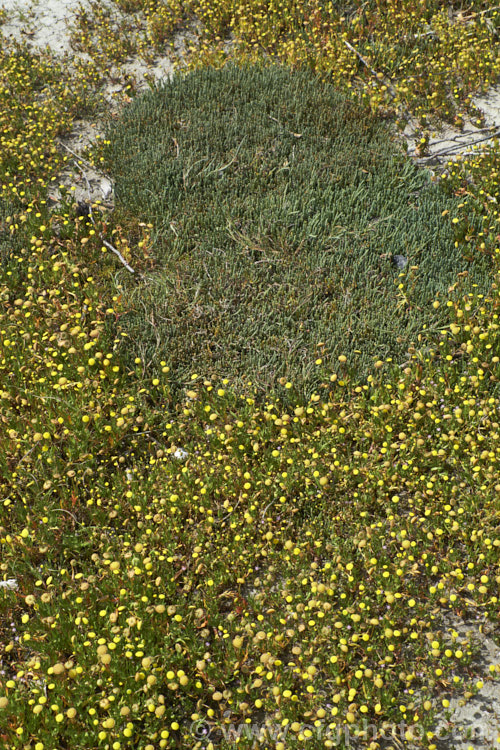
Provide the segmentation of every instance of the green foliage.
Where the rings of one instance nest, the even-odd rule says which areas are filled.
[[[77,166],[57,145],[80,111],[95,105],[100,76],[93,65],[65,66],[17,47],[15,54],[0,51],[0,261],[0,746],[14,750],[61,748],[255,748],[388,747],[437,748],[457,737],[454,716],[437,738],[435,717],[477,690],[494,691],[500,665],[485,670],[473,659],[483,645],[474,634],[498,634],[500,573],[498,549],[500,328],[498,183],[500,154],[498,139],[487,153],[447,166],[439,193],[389,146],[382,121],[373,122],[337,97],[335,110],[318,107],[319,135],[302,111],[290,110],[291,89],[270,90],[268,114],[280,121],[296,151],[278,129],[267,135],[256,116],[253,127],[195,155],[200,132],[212,132],[200,114],[192,148],[179,174],[188,183],[177,204],[147,225],[138,207],[109,214],[95,209],[89,222],[64,198],[56,207],[47,197],[63,167],[99,167],[98,148]],[[106,236],[142,276],[150,271],[151,230],[156,231],[157,287],[173,284],[182,310],[189,264],[198,272],[203,248],[215,295],[223,295],[222,280],[243,278],[256,295],[271,286],[272,303],[261,295],[262,321],[284,294],[316,294],[315,266],[331,251],[360,275],[379,237],[381,255],[391,246],[379,217],[395,228],[402,216],[410,239],[416,230],[393,194],[397,190],[431,223],[469,248],[471,272],[481,281],[474,255],[491,261],[491,293],[444,290],[435,304],[448,318],[437,339],[411,351],[407,367],[379,360],[366,384],[345,377],[352,363],[340,357],[342,377],[305,399],[290,382],[264,400],[254,385],[242,387],[190,372],[188,384],[175,382],[165,360],[154,368],[138,357],[125,368],[119,354],[120,327],[131,300],[141,309],[146,285],[119,295],[111,282],[132,277],[101,242]],[[427,246],[413,257],[405,244],[398,248],[410,260],[401,277],[386,257],[380,268],[397,282],[401,313],[416,303],[418,274],[442,257]],[[332,372],[327,338],[317,353],[307,352],[326,381]],[[157,1],[152,29],[159,40],[169,21]],[[250,17],[269,23],[258,2],[244,0]],[[369,12],[393,7],[400,13],[409,0],[370,5]],[[212,213],[215,229],[201,219],[200,195]],[[242,281],[228,320],[244,325],[238,309]],[[177,102],[178,121],[194,122],[193,112]],[[143,313],[158,327],[152,292]],[[295,315],[311,326],[309,299]],[[207,304],[207,282],[189,308],[196,317],[199,297]],[[157,155],[173,160],[166,141],[157,145]],[[240,330],[217,334],[228,347]],[[238,226],[223,197],[248,224]],[[318,156],[311,175],[305,174],[314,147]],[[363,252],[357,271],[348,248]],[[174,132],[182,161],[187,141]],[[221,0],[206,8],[219,12],[231,3]],[[240,102],[253,115],[259,99]],[[216,121],[216,106],[200,99]],[[320,99],[305,88],[311,108]],[[171,253],[172,276],[163,272]],[[218,166],[219,183],[207,173]],[[334,173],[331,186],[320,170]],[[436,200],[447,215],[434,214]]]
[[[18,250],[20,244],[16,236],[13,239],[10,227],[12,214],[17,207],[14,201],[0,197],[0,268],[5,265],[7,261],[11,256],[14,250]]]
[[[376,357],[390,357],[402,363],[421,333],[446,324],[446,312],[432,307],[434,297],[446,294],[460,272],[469,271],[456,291],[463,294],[474,282],[485,292],[490,286],[486,257],[465,261],[450,219],[457,213],[457,199],[448,197],[401,153],[384,120],[349,100],[311,72],[293,72],[283,67],[226,67],[220,70],[200,70],[175,79],[135,100],[108,135],[107,163],[115,179],[118,212],[152,221],[157,232],[153,250],[158,263],[154,277],[129,292],[130,313],[121,322],[129,336],[130,355],[167,360],[175,376],[183,379],[194,370],[239,379],[251,374],[253,381],[266,388],[284,376],[309,392],[322,380],[312,353],[321,341],[327,358],[345,355],[356,374],[365,376]],[[409,259],[403,273],[390,260],[398,253]]]

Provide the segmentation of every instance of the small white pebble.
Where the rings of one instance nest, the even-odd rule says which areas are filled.
[[[112,190],[112,184],[105,178],[101,180],[101,184],[100,187],[104,200],[109,200],[107,199],[111,196]]]
[[[0,581],[0,588],[6,588],[4,589],[14,590],[18,588],[18,584],[16,579],[8,579],[5,581]]]
[[[177,448],[173,454],[174,458],[178,460],[184,460],[188,457],[188,452],[181,448]]]

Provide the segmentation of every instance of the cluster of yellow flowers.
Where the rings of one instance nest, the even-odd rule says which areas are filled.
[[[447,624],[448,613],[497,622],[499,581],[498,496],[500,489],[498,214],[491,199],[498,193],[498,142],[485,156],[450,167],[442,184],[468,193],[463,211],[474,210],[484,218],[474,251],[491,253],[496,265],[490,295],[434,301],[449,308],[451,322],[399,369],[389,358],[377,360],[365,384],[342,376],[349,364],[342,355],[333,363],[313,352],[317,366],[332,372],[321,392],[293,405],[294,384],[285,380],[274,394],[262,397],[249,382],[241,388],[194,373],[175,409],[168,365],[123,358],[120,322],[126,311],[114,280],[117,267],[101,242],[105,232],[138,265],[149,247],[152,227],[77,218],[69,199],[51,211],[46,193],[66,160],[56,146],[56,135],[67,131],[101,79],[91,65],[86,80],[22,49],[0,52],[1,189],[0,204],[0,496],[0,665],[0,744],[6,748],[119,748],[215,747],[225,727],[280,728],[289,741],[333,748],[332,733],[350,726],[360,745],[376,750],[382,742],[363,731],[363,719],[379,728],[404,721],[406,740],[419,735],[423,747],[436,748],[431,719],[439,696],[442,708],[470,683],[469,666],[477,646]],[[488,82],[497,51],[486,44],[491,12],[448,23],[434,3],[384,3],[374,12],[361,6],[341,20],[332,3],[234,3],[220,2],[183,4],[198,15],[208,34],[199,49],[208,58],[232,29],[244,54],[264,50],[298,65],[314,54],[319,70],[335,59],[334,76],[350,85],[367,73],[342,41],[348,27],[373,48],[373,68],[380,56],[393,65],[380,82],[402,66],[415,72],[398,81],[398,101],[408,102],[420,91],[421,113],[433,112],[424,82],[446,73],[452,50],[461,49],[457,72],[464,90]],[[420,34],[425,21],[439,40],[440,57],[430,52],[424,76],[423,58],[400,59],[396,35]],[[389,92],[364,81],[362,90],[379,106],[389,102]],[[137,10],[143,3],[119,0],[124,11]],[[253,735],[240,732],[240,746],[252,747]],[[283,740],[275,735],[272,747],[283,750]]]

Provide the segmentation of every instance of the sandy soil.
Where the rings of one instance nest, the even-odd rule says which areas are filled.
[[[462,132],[447,125],[443,126],[439,132],[433,133],[429,141],[428,150],[428,156],[419,157],[415,147],[416,123],[411,121],[405,129],[403,135],[408,141],[408,154],[417,160],[419,165],[432,167],[438,165],[442,165],[451,159],[455,159],[464,154],[484,150],[494,136],[500,136],[500,87],[490,89],[486,94],[472,98],[472,103],[484,113],[486,121],[484,126],[480,128],[476,127],[470,119],[464,119],[464,126]]]
[[[445,614],[445,627],[450,630],[454,628],[461,638],[469,639],[480,644],[480,656],[475,666],[475,678],[484,680],[484,685],[474,697],[466,697],[452,702],[446,714],[441,715],[435,731],[444,734],[437,744],[438,750],[483,750],[500,747],[500,679],[491,680],[488,666],[500,664],[500,648],[485,632],[481,620],[463,621]],[[76,56],[71,47],[68,25],[82,6],[87,6],[87,0],[3,0],[2,4],[9,15],[0,30],[6,44],[11,40],[25,41],[35,50],[50,50],[53,54],[66,56],[69,62]],[[422,158],[417,155],[415,147],[415,123],[409,123],[403,134],[408,144],[408,153],[421,165],[440,172],[448,160],[466,153],[471,144],[477,142],[477,148],[484,148],[494,133],[500,134],[500,87],[474,100],[474,104],[483,111],[491,131],[487,132],[474,127],[471,122],[464,122],[464,132],[447,127],[430,139],[428,158]],[[60,175],[58,181],[74,189],[75,200],[99,200],[109,207],[113,207],[113,186],[110,178],[85,165],[85,177],[75,164]],[[120,68],[119,73],[134,77],[139,91],[148,87],[147,76],[153,76],[158,81],[171,75],[174,70],[171,57],[159,57],[151,67],[138,59],[132,59]],[[99,122],[82,121],[75,122],[73,132],[61,141],[62,146],[80,156],[102,131]],[[108,80],[104,93],[110,107],[114,107],[124,85]],[[180,34],[175,42],[180,50],[186,35]],[[55,188],[51,194],[54,201],[60,196]]]
[[[47,51],[65,59],[70,67],[75,58],[88,59],[88,55],[73,50],[70,42],[71,26],[81,9],[90,7],[88,0],[3,0],[1,5],[7,12],[7,20],[0,28],[0,32],[7,44],[14,41],[27,43],[31,49],[43,52]],[[129,59],[123,64],[112,68],[102,90],[104,98],[111,110],[117,110],[122,103],[125,85],[132,80],[137,91],[147,90],[150,79],[158,82],[171,76],[174,68],[171,56],[158,56],[152,64],[148,64],[138,57]],[[109,208],[113,207],[113,185],[108,177],[96,171],[89,165],[85,164],[85,177],[73,161],[59,176],[57,182],[72,190],[75,201],[99,201]],[[100,121],[76,120],[71,133],[59,141],[68,154],[80,155],[105,132]],[[185,40],[193,34],[183,33],[177,36],[175,44],[177,52],[182,52]],[[56,205],[60,197],[59,190],[55,187],[49,194]],[[113,6],[113,10],[118,17],[123,14]],[[101,0],[101,5],[110,5],[109,0]]]

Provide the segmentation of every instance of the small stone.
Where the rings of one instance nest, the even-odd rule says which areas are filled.
[[[108,200],[111,196],[112,192],[112,185],[110,181],[104,178],[101,180],[100,189],[103,196],[104,200]]]
[[[6,588],[4,589],[14,590],[18,588],[17,580],[15,579],[8,579],[4,581],[0,581],[0,588]]]
[[[398,254],[397,254],[392,257],[392,262],[395,267],[399,270],[404,270],[408,264],[408,260],[405,256]]]
[[[85,201],[79,200],[77,203],[76,213],[77,217],[88,217],[90,214],[90,208],[89,204]]]
[[[187,457],[188,456],[188,452],[181,448],[177,448],[174,453],[173,455],[176,459],[180,461],[184,461]]]

